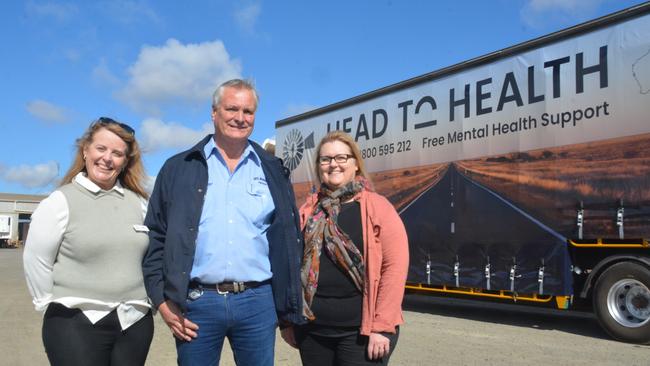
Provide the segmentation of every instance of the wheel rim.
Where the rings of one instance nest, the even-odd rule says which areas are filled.
[[[650,290],[642,283],[633,279],[624,279],[617,282],[610,288],[607,298],[607,304],[609,312],[618,323],[626,327],[638,327],[642,326],[650,321]]]

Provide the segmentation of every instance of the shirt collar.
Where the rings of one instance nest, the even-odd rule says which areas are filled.
[[[209,160],[212,155],[216,157],[220,155],[217,148],[215,143],[214,138],[210,138],[205,145],[203,151],[206,161]],[[246,147],[242,154],[242,161],[248,157],[257,165],[260,166],[260,159],[259,157],[253,148],[250,142],[249,142]]]
[[[89,179],[84,172],[80,172],[75,176],[74,180],[83,187],[89,191],[96,194],[102,190],[100,187]],[[124,188],[118,180],[114,186],[110,189],[108,191],[114,190],[124,196]]]

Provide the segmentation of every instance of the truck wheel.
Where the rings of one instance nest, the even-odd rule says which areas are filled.
[[[600,275],[596,283],[593,301],[595,313],[600,324],[613,338],[623,341],[637,343],[650,343],[650,271],[645,267],[639,264],[631,262],[621,262],[611,266]]]

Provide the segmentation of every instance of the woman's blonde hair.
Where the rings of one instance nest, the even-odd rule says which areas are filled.
[[[315,157],[315,162],[314,166],[316,179],[320,185],[322,183],[320,177],[321,170],[319,160],[321,148],[326,143],[335,141],[339,141],[347,145],[356,161],[358,169],[355,176],[362,176],[368,183],[372,183],[370,177],[365,169],[364,162],[359,147],[350,135],[342,131],[335,130],[335,131],[330,132],[322,138],[317,147]]]
[[[76,140],[76,153],[72,165],[67,172],[61,182],[61,186],[70,183],[79,172],[86,172],[84,157],[84,151],[93,141],[94,136],[100,129],[105,129],[115,134],[123,140],[127,146],[126,156],[127,160],[125,167],[118,175],[118,179],[123,186],[144,198],[148,198],[148,195],[144,188],[144,182],[146,176],[142,160],[141,151],[135,137],[133,130],[128,126],[109,118],[102,117],[92,123],[81,137]]]

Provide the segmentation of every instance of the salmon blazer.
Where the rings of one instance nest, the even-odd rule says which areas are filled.
[[[403,299],[409,261],[408,238],[402,221],[392,204],[384,197],[375,192],[364,190],[353,198],[360,203],[364,254],[365,278],[363,296],[362,319],[360,333],[364,335],[381,332],[396,333],[396,326],[403,323],[401,304]],[[307,220],[311,215],[317,203],[317,194],[312,194],[300,208],[301,228],[304,231]]]

